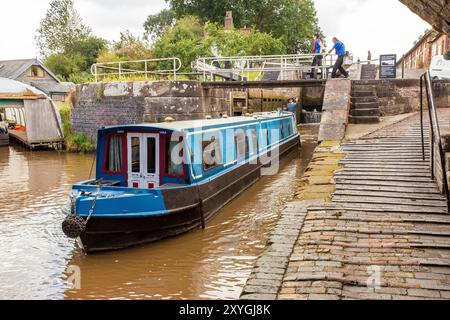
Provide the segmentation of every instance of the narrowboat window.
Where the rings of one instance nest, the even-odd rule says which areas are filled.
[[[205,171],[212,169],[220,165],[222,161],[221,153],[221,149],[220,140],[214,136],[213,136],[208,140],[202,140],[202,147],[203,163],[203,167]]]
[[[269,148],[270,144],[269,132],[269,128],[266,128],[266,136],[267,148]]]
[[[249,146],[248,137],[243,130],[235,133],[235,148],[236,152],[237,160],[241,160],[247,156],[248,156],[249,152]]]
[[[252,141],[253,153],[258,153],[258,140],[257,133],[256,129],[251,129],[251,135]]]
[[[171,136],[167,136],[165,143],[165,174],[168,175],[181,177],[184,176],[183,163],[183,139],[181,136],[179,140],[173,140]],[[176,157],[173,159],[174,151]]]
[[[133,137],[131,138],[131,142],[132,166],[132,172],[135,173],[140,173],[140,138],[138,137]]]
[[[156,172],[156,139],[153,137],[148,137],[147,140],[147,173],[151,174],[155,174]]]
[[[108,137],[108,140],[106,152],[106,171],[111,172],[118,172],[116,173],[122,172],[122,160],[123,152],[122,137],[121,135],[113,134]]]

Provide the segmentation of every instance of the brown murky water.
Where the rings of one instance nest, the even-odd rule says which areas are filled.
[[[314,139],[317,127],[309,127],[304,133],[302,151],[293,153],[283,161],[278,175],[265,177],[229,204],[208,224],[206,230],[196,230],[181,236],[125,250],[85,256],[72,239],[67,239],[62,233],[60,226],[63,216],[59,209],[67,203],[67,195],[73,183],[87,179],[93,159],[91,155],[80,155],[43,151],[30,152],[16,145],[0,148],[0,299],[7,299],[187,299],[234,299],[238,298],[255,260],[262,251],[268,235],[275,223],[284,203],[292,196],[294,186],[303,173],[315,146]],[[69,289],[66,281],[66,270],[72,265],[80,269],[81,289]]]

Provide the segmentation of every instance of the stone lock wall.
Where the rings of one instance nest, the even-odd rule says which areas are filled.
[[[444,108],[449,107],[450,109],[450,80],[434,80],[433,83],[433,91],[435,99],[435,102],[438,108]]]
[[[355,81],[359,84],[371,86],[375,89],[379,100],[380,110],[382,116],[388,116],[419,111],[419,97],[420,92],[419,85],[419,81],[415,79],[392,79],[390,80],[367,80]]]
[[[373,86],[377,94],[379,101],[381,116],[388,116],[419,111],[420,107],[420,81],[417,79],[390,79],[388,80],[366,80],[354,81],[357,83],[362,85]],[[433,81],[433,90],[436,106],[440,108],[450,107],[449,99],[450,97],[450,81]]]
[[[82,84],[77,86],[72,102],[72,126],[75,133],[82,133],[92,140],[96,140],[97,130],[103,126],[111,125],[132,124],[147,122],[162,122],[166,116],[170,116],[177,120],[200,119],[210,115],[214,117],[228,112],[230,101],[230,90],[222,89],[203,89],[200,83],[195,81],[158,81],[156,82],[127,82]]]

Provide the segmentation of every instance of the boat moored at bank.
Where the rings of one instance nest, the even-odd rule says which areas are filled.
[[[79,237],[86,252],[119,249],[176,235],[204,225],[221,208],[264,175],[277,173],[279,159],[301,145],[293,113],[274,112],[238,117],[146,124],[114,126],[106,127],[98,131],[96,175],[95,179],[75,184],[70,193],[70,204],[67,209],[67,216],[63,223],[63,231],[71,238]]]

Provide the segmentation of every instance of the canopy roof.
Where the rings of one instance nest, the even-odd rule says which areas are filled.
[[[31,86],[18,81],[13,80],[6,78],[0,78],[0,99],[37,99],[46,98],[45,93]]]

